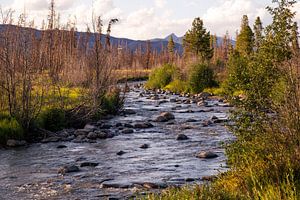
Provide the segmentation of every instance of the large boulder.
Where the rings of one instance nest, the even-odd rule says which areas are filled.
[[[97,127],[93,125],[89,124],[87,124],[84,128],[85,130],[89,130],[91,132],[95,131],[96,129],[97,131]]]
[[[171,120],[174,120],[175,118],[175,117],[172,113],[168,112],[164,112],[160,114],[155,120],[157,122],[167,122]]]
[[[9,147],[16,147],[25,146],[27,144],[26,141],[22,140],[14,140],[10,139],[12,140],[8,140],[6,145]]]

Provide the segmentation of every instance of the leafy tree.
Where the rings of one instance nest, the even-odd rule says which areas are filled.
[[[168,47],[168,52],[171,54],[173,54],[175,50],[175,43],[172,36],[169,38]]]
[[[298,36],[299,38],[298,27],[297,22],[294,22],[292,29],[292,49],[295,54],[300,53],[300,50]]]
[[[255,50],[259,49],[261,45],[263,38],[263,27],[260,17],[257,17],[254,25],[254,44]]]
[[[199,18],[195,18],[193,22],[192,27],[185,35],[184,42],[185,51],[194,53],[198,56],[199,56],[201,60],[206,61],[210,60],[212,58],[213,54],[213,49],[211,49],[210,44],[210,32],[207,32],[207,31],[204,27],[203,21]]]
[[[242,19],[241,30],[237,37],[236,48],[236,49],[241,55],[246,56],[250,55],[253,51],[253,45],[254,35],[249,25],[249,21],[247,15],[244,15]]]
[[[292,32],[291,30],[294,24],[293,20],[295,13],[290,8],[297,2],[294,0],[277,0],[273,1],[279,5],[275,8],[269,7],[266,8],[272,16],[273,20],[272,24],[266,27],[266,38],[264,47],[265,51],[274,61],[278,63],[286,60],[291,58],[292,54],[291,46]]]

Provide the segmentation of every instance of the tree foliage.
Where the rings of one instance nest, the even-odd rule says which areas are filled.
[[[252,30],[249,25],[248,15],[244,15],[242,19],[241,28],[240,32],[237,37],[236,45],[236,49],[241,55],[246,56],[250,55],[253,51],[254,34],[253,34]]]
[[[203,20],[199,19],[201,18],[197,18],[193,20],[192,28],[185,34],[184,43],[185,51],[195,53],[202,60],[206,61],[211,59],[213,55],[213,49],[211,49],[210,44],[210,32],[207,32],[206,28],[204,28]]]

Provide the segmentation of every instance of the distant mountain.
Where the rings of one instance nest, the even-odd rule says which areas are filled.
[[[161,52],[162,50],[167,48],[170,37],[173,37],[173,39],[175,43],[175,50],[180,54],[184,53],[183,52],[183,40],[184,36],[180,37],[179,37],[173,33],[162,39],[158,38],[150,40],[149,39],[152,51]],[[139,49],[141,49],[144,53],[146,50],[148,41],[146,40],[135,40],[124,38],[111,37],[111,44],[116,46],[120,46],[124,48],[127,48],[133,52]],[[16,26],[10,25],[6,25],[0,24],[0,31],[2,31],[7,28],[11,28],[16,29]],[[40,30],[28,28],[23,28],[25,31],[25,29],[35,31],[37,35],[39,35],[43,32]],[[79,38],[83,35],[88,34],[85,32],[76,32],[77,37]],[[217,37],[217,41],[218,45],[221,45],[222,41],[222,37]],[[94,36],[91,36],[90,41],[92,45],[95,40]],[[231,44],[235,45],[235,41],[233,39]],[[105,41],[105,37],[101,37],[103,38],[103,44]]]

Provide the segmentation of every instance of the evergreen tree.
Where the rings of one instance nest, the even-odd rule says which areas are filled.
[[[213,55],[213,49],[211,49],[210,44],[210,32],[207,32],[203,25],[203,21],[199,18],[195,18],[193,22],[192,27],[185,35],[184,42],[185,51],[188,52],[194,53],[203,61],[207,61],[211,59]]]
[[[168,44],[168,51],[170,54],[174,54],[175,50],[175,43],[173,39],[173,36],[170,36]]]
[[[255,50],[258,50],[260,48],[263,38],[263,28],[262,23],[260,17],[257,17],[254,25],[254,44]]]
[[[237,37],[236,47],[237,53],[238,51],[241,55],[246,56],[250,55],[253,51],[253,45],[254,35],[249,25],[249,21],[247,15],[244,15],[242,20],[241,29],[241,30]]]

